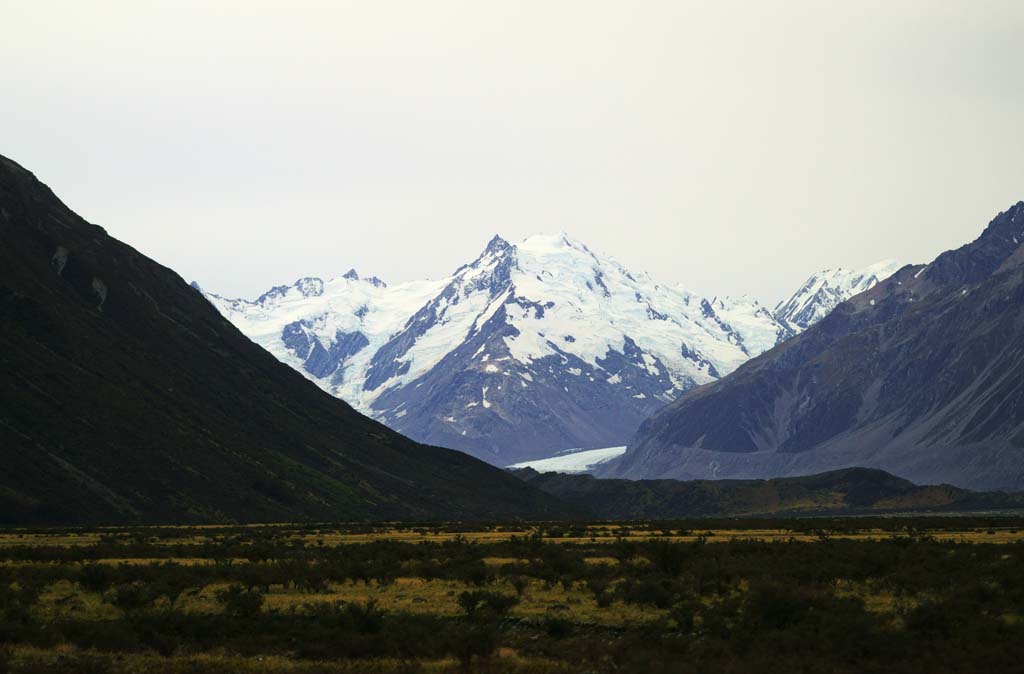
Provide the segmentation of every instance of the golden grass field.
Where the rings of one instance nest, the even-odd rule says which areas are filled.
[[[821,536],[817,533],[809,533],[779,528],[704,529],[681,535],[603,525],[588,525],[586,536],[566,536],[549,539],[557,543],[572,544],[615,541],[622,538],[635,541],[666,540],[676,542],[694,542],[700,537],[711,543],[739,540],[776,541],[817,541]],[[286,534],[286,540],[300,540],[309,545],[335,546],[374,542],[383,540],[408,543],[452,541],[458,538],[474,543],[498,543],[536,534],[537,528],[517,528],[512,530],[490,529],[475,531],[441,532],[419,531],[400,527],[387,527],[371,533],[330,533]],[[94,531],[78,533],[64,531],[57,533],[8,531],[0,534],[0,549],[16,546],[48,546],[59,547],[96,545],[105,534]],[[949,528],[928,532],[936,540],[972,543],[1011,543],[1024,540],[1024,526],[1005,525],[980,529],[975,527]],[[150,542],[173,544],[215,544],[226,527],[206,525],[193,527],[195,535],[178,538],[153,538]],[[852,540],[885,540],[906,534],[879,528],[865,528],[850,532],[829,532],[829,538]],[[250,525],[254,528],[285,527],[290,525]],[[136,560],[108,560],[112,563],[137,561]],[[107,535],[119,533],[119,529],[110,529]],[[202,563],[197,559],[190,563]]]
[[[828,551],[837,544],[891,545],[897,553],[922,546],[969,561],[973,550],[986,551],[986,574],[1024,567],[1024,530],[1016,520],[977,521],[951,519],[938,526],[924,520],[903,528],[873,519],[836,526],[765,526],[755,521],[703,528],[702,522],[515,526],[425,525],[420,526],[300,525],[111,528],[87,530],[6,530],[0,533],[0,572],[8,574],[7,596],[17,597],[25,578],[46,578],[32,597],[25,620],[37,627],[36,637],[5,640],[0,622],[0,673],[9,671],[228,672],[577,672],[590,654],[618,641],[671,635],[701,644],[703,629],[722,606],[738,606],[740,621],[750,592],[773,577],[747,562],[722,576],[723,563],[757,542],[769,557],[794,553],[798,564],[813,564],[814,550]],[[305,560],[312,568],[358,556],[385,542],[408,555],[385,580],[376,578],[372,558],[363,577],[304,584],[299,579],[268,583],[260,593],[260,615],[305,617],[316,605],[369,606],[387,616],[421,617],[436,623],[439,629],[478,629],[467,618],[463,594],[479,591],[510,598],[512,605],[489,625],[498,639],[486,659],[447,654],[410,658],[378,655],[321,659],[279,646],[248,654],[235,637],[219,645],[189,645],[187,638],[167,652],[148,646],[109,650],[72,635],[47,644],[46,629],[91,631],[104,624],[125,626],[173,615],[188,623],[228,614],[223,595],[256,568],[291,559]],[[898,576],[832,576],[814,581],[814,596],[854,601],[880,630],[897,635],[911,628],[918,608],[946,601],[957,586],[938,577],[936,586],[913,588],[914,567]],[[118,588],[153,581],[176,569],[195,569],[199,578],[221,578],[189,586],[172,598],[159,595],[140,609],[118,600]],[[630,594],[648,577],[668,577],[657,550],[669,543],[694,559],[674,571],[684,594],[663,604]],[[432,577],[423,573],[423,562],[442,564],[451,555],[472,561],[485,579],[470,576]],[[1016,630],[1022,623],[1022,608],[1002,603],[988,611],[999,626]],[[79,580],[88,569],[105,568],[126,579],[92,590]],[[568,555],[567,569],[545,576],[542,563],[560,549]],[[592,663],[597,672],[615,657],[605,652]],[[701,589],[709,573],[717,574],[713,585]],[[564,643],[573,655],[558,655]]]

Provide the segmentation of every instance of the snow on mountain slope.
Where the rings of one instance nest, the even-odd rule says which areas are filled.
[[[749,298],[707,300],[680,287],[661,284],[645,274],[635,274],[562,234],[533,236],[515,245],[495,236],[478,258],[442,280],[388,286],[376,280],[360,280],[354,272],[330,281],[307,279],[273,289],[253,302],[208,295],[213,303],[247,335],[331,392],[392,427],[420,441],[461,449],[500,465],[546,456],[566,447],[605,447],[625,443],[642,420],[689,388],[717,379],[791,334],[766,308]]]
[[[868,290],[897,271],[902,266],[894,260],[884,260],[860,270],[854,271],[842,268],[827,269],[811,276],[792,297],[777,304],[773,316],[781,323],[796,332],[804,330],[828,315],[837,305],[855,295]]]
[[[635,276],[612,260],[598,257],[583,244],[560,235],[536,235],[515,246],[496,236],[477,260],[456,272],[448,286],[375,355],[366,378],[366,388],[378,393],[371,406],[376,417],[414,438],[464,450],[500,465],[548,455],[566,447],[603,447],[624,442],[644,418],[685,391],[734,369],[753,355],[743,344],[772,342],[780,327],[767,310],[749,319],[739,329],[724,320],[707,300],[677,287],[663,286],[645,275]],[[416,378],[410,373],[423,350],[436,357],[436,344],[446,344],[451,349],[425,374]]]
[[[276,286],[255,300],[227,299],[211,293],[205,293],[212,304],[247,336],[333,394],[344,399],[358,409],[367,410],[371,398],[363,390],[363,376],[371,358],[386,341],[401,328],[406,319],[438,292],[444,282],[432,281],[416,281],[390,286],[374,277],[363,281],[353,269],[343,276],[325,282],[317,278],[302,278],[290,286]]]
[[[791,337],[794,333],[789,327],[775,318],[770,310],[759,303],[756,299],[744,295],[737,298],[726,297],[721,299],[716,298],[709,303],[715,313],[739,335],[742,341],[741,345],[748,357],[753,357],[772,348],[781,341]]]

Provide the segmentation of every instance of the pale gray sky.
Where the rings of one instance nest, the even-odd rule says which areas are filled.
[[[392,281],[444,275],[475,256],[494,232],[514,240],[538,231],[563,230],[628,266],[708,294],[750,294],[772,303],[821,266],[860,266],[887,257],[920,262],[974,237],[993,215],[1024,196],[1024,2],[816,2],[380,1],[352,3],[182,2],[59,2],[0,0],[0,151],[31,169],[84,217],[213,291],[248,296],[303,275],[337,276],[351,266]]]

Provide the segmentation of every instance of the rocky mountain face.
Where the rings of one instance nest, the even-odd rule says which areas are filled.
[[[907,266],[881,283],[843,303],[815,325],[718,381],[690,392],[645,422],[624,456],[601,466],[600,475],[636,478],[760,477],[804,474],[853,465],[877,467],[921,483],[945,482],[976,489],[1024,489],[1024,247],[1024,203],[1018,203],[992,220],[978,239],[923,266]]]
[[[498,465],[542,457],[567,448],[623,445],[645,418],[686,391],[715,380],[794,333],[767,309],[751,298],[703,298],[680,287],[662,284],[644,274],[635,274],[564,235],[537,235],[515,245],[495,236],[477,258],[445,279],[388,286],[378,280],[363,281],[353,272],[329,281],[306,279],[270,290],[254,301],[227,299],[208,293],[209,300],[244,333],[332,393],[397,430],[423,442],[460,449]]]
[[[0,523],[188,522],[555,517],[571,514],[559,502],[501,471],[459,452],[416,444],[325,393],[245,337],[180,277],[78,217],[21,166],[0,156],[0,464]],[[296,315],[284,336],[313,372],[330,372],[333,362],[346,362],[364,352],[371,337],[337,327],[330,340],[317,341],[322,326],[307,325]],[[325,284],[305,278],[290,288],[275,288],[259,300],[268,306],[296,295],[305,301],[324,296]],[[361,282],[352,277],[342,281],[363,284],[367,299],[384,288],[376,280]]]

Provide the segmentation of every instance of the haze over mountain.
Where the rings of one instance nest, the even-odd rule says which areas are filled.
[[[9,129],[7,152],[48,176],[79,211],[174,270],[226,296],[254,298],[270,285],[307,276],[333,277],[351,266],[394,282],[439,276],[474,258],[493,231],[514,242],[536,231],[566,230],[593,249],[611,252],[634,273],[644,268],[663,281],[680,280],[704,296],[753,294],[771,307],[818,267],[865,265],[884,257],[924,261],[965,240],[994,204],[1010,203],[1024,179],[1016,148],[1024,147],[1019,63],[1024,62],[1024,4],[1002,0],[943,2],[770,3],[620,2],[492,3],[442,0],[395,7],[388,3],[237,3],[237,12],[209,2],[123,3],[98,13],[92,3],[4,3],[0,60],[5,66],[0,128]]]
[[[805,285],[778,318],[753,298],[703,298],[677,285],[666,285],[645,274],[636,274],[563,234],[533,236],[515,245],[495,236],[477,258],[441,280],[389,285],[377,278],[361,279],[355,269],[336,279],[303,278],[288,286],[276,286],[252,301],[225,298],[207,292],[209,300],[245,334],[337,396],[414,439],[461,450],[500,465],[542,457],[567,448],[624,445],[644,419],[692,387],[711,382],[798,331],[857,288],[877,282],[879,273],[829,272],[822,281]]]
[[[623,456],[600,466],[598,474],[633,478],[650,477],[701,478],[716,472],[719,477],[755,477],[805,474],[846,466],[877,467],[921,483],[945,482],[976,489],[1024,489],[1024,201],[995,217],[976,241],[940,255],[930,264],[904,267],[889,279],[843,303],[814,326],[746,364],[726,378],[690,392],[645,422]]]
[[[463,453],[416,444],[330,397],[245,337],[178,276],[74,214],[26,169],[0,156],[0,390],[0,522],[41,523],[263,521],[350,519],[540,517],[562,516],[569,512],[552,498]]]

